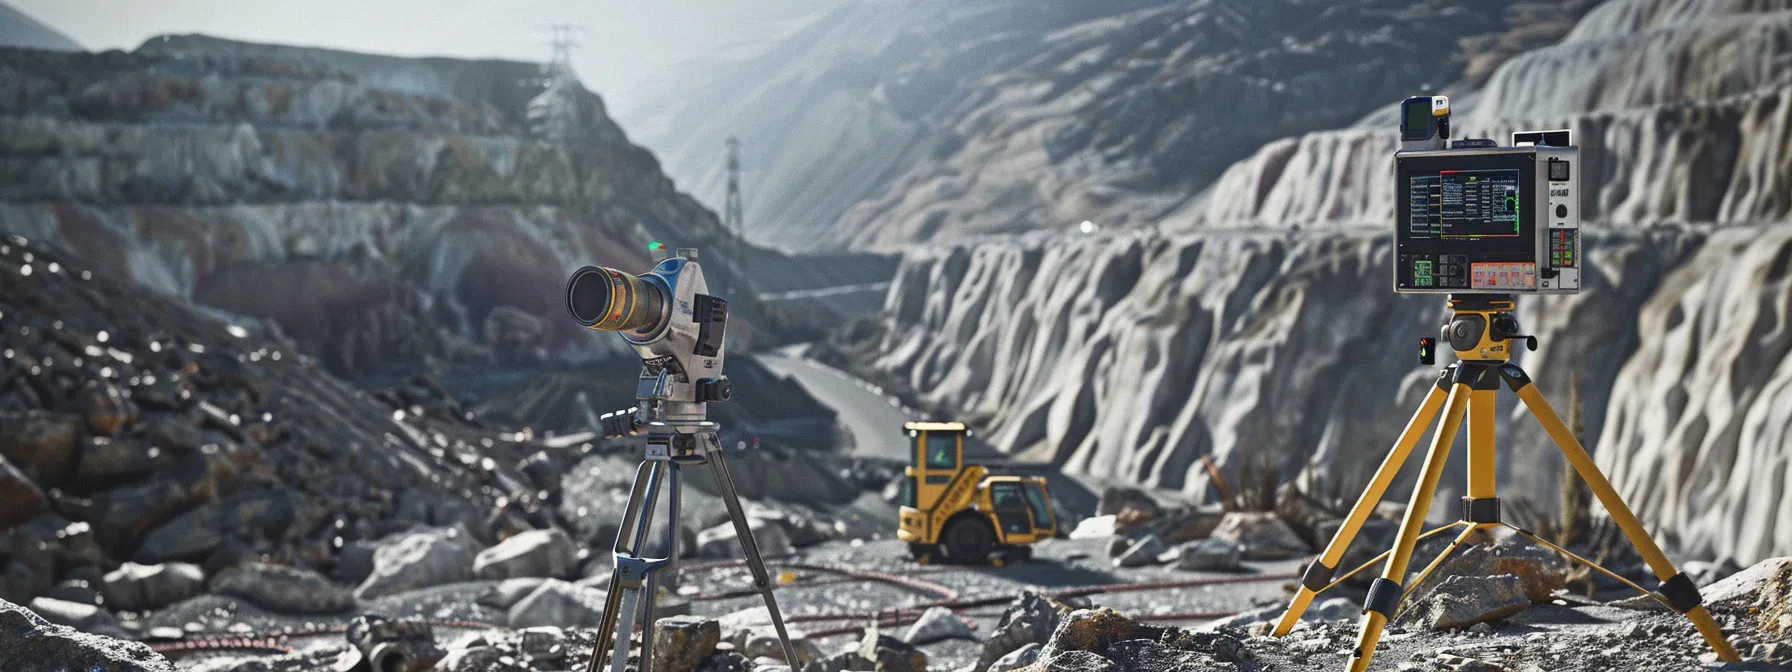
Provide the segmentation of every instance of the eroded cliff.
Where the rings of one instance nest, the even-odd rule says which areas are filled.
[[[517,62],[408,59],[182,36],[153,39],[132,53],[60,53],[0,49],[0,230],[69,246],[107,272],[232,313],[273,319],[334,372],[360,374],[390,363],[424,360],[508,363],[615,350],[616,340],[582,333],[566,319],[558,292],[570,270],[591,262],[638,270],[649,267],[647,240],[710,248],[706,261],[727,260],[716,248],[724,238],[713,214],[674,188],[649,152],[631,143],[572,74]],[[737,334],[759,325],[754,301],[737,301]],[[726,263],[710,264],[719,285],[734,276]]]
[[[1378,111],[1355,126],[1274,141],[1227,170],[1214,187],[1162,221],[1160,232],[990,240],[911,253],[898,273],[881,326],[864,335],[884,353],[871,368],[924,402],[987,427],[996,447],[1053,459],[1070,469],[1204,494],[1210,483],[1198,460],[1210,454],[1228,471],[1265,458],[1286,478],[1318,478],[1349,491],[1368,476],[1436,374],[1414,365],[1414,339],[1434,334],[1444,315],[1440,300],[1394,296],[1389,289],[1392,119]],[[1787,319],[1792,303],[1786,268],[1792,253],[1792,50],[1792,2],[1612,0],[1591,11],[1561,43],[1517,55],[1489,75],[1484,89],[1456,97],[1459,135],[1503,138],[1514,129],[1572,127],[1585,160],[1587,288],[1576,296],[1522,299],[1519,318],[1543,345],[1519,358],[1565,416],[1571,387],[1578,383],[1588,442],[1633,505],[1682,553],[1750,561],[1792,550],[1792,529],[1775,516],[1787,506]],[[1500,432],[1503,493],[1547,507],[1554,502],[1561,461],[1537,426],[1507,398]],[[1445,479],[1440,502],[1461,490],[1460,470]]]

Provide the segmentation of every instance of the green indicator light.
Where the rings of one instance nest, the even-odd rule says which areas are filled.
[[[659,250],[664,246],[658,241],[650,241],[647,246],[649,250]]]

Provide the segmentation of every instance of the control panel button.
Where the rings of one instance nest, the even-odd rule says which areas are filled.
[[[1568,210],[1565,204],[1557,204],[1555,211],[1557,218],[1567,218]]]

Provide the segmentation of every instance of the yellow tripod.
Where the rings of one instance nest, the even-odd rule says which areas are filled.
[[[1536,338],[1519,334],[1511,295],[1453,295],[1449,301],[1453,316],[1443,335],[1459,360],[1445,368],[1323,553],[1307,569],[1296,595],[1273,631],[1277,637],[1289,633],[1317,594],[1387,558],[1382,576],[1373,581],[1365,603],[1357,643],[1347,668],[1354,672],[1366,671],[1383,631],[1407,593],[1402,586],[1417,541],[1460,527],[1455,540],[1410,583],[1416,587],[1477,530],[1505,526],[1525,538],[1648,594],[1689,619],[1723,662],[1739,658],[1706,609],[1696,585],[1674,567],[1520,367],[1509,362],[1511,341],[1522,340],[1534,351]],[[1661,582],[1654,594],[1590,561],[1502,521],[1496,487],[1494,428],[1496,398],[1501,381],[1511,388],[1540,423]],[[1422,472],[1407,507],[1393,548],[1334,580],[1337,564],[1440,409],[1443,415],[1424,460]],[[1452,443],[1466,414],[1468,425],[1467,496],[1463,498],[1463,520],[1420,534]]]

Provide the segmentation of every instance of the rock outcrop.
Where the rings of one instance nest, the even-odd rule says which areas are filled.
[[[519,363],[620,351],[616,339],[586,333],[566,319],[560,289],[572,268],[600,263],[638,271],[650,267],[646,241],[708,248],[712,283],[735,278],[715,215],[675,189],[648,151],[632,144],[606,115],[602,101],[565,72],[547,76],[531,63],[400,58],[179,36],[154,38],[133,52],[96,54],[0,49],[0,158],[7,167],[0,191],[0,231],[66,245],[92,261],[96,270],[239,315],[271,319],[333,373],[367,374],[396,363],[436,361]],[[743,334],[768,323],[741,282],[730,333]],[[553,112],[545,122],[530,115],[545,106]]]
[[[1277,140],[1227,170],[1203,196],[1164,218],[1159,231],[1089,236],[1034,236],[912,251],[899,270],[880,326],[841,350],[876,357],[863,371],[920,403],[983,426],[997,448],[1052,460],[1075,472],[1096,473],[1204,496],[1210,484],[1199,458],[1209,454],[1227,473],[1266,461],[1280,476],[1323,489],[1355,490],[1378,462],[1436,375],[1411,361],[1410,339],[1433,334],[1444,316],[1438,300],[1394,296],[1388,288],[1392,121],[1384,110],[1355,127]],[[1677,550],[1746,562],[1792,549],[1792,527],[1775,521],[1786,497],[1776,476],[1792,456],[1787,430],[1786,314],[1792,298],[1786,267],[1792,252],[1792,75],[1784,68],[1792,11],[1785,3],[1612,0],[1594,9],[1559,43],[1515,56],[1489,75],[1484,89],[1456,97],[1459,135],[1502,138],[1514,129],[1571,127],[1586,159],[1583,248],[1592,273],[1578,296],[1521,299],[1518,316],[1542,348],[1518,357],[1562,416],[1577,385],[1587,442],[1632,506]],[[1500,433],[1503,495],[1554,503],[1563,463],[1538,426],[1505,394]],[[1461,495],[1462,473],[1452,465],[1437,501]]]

